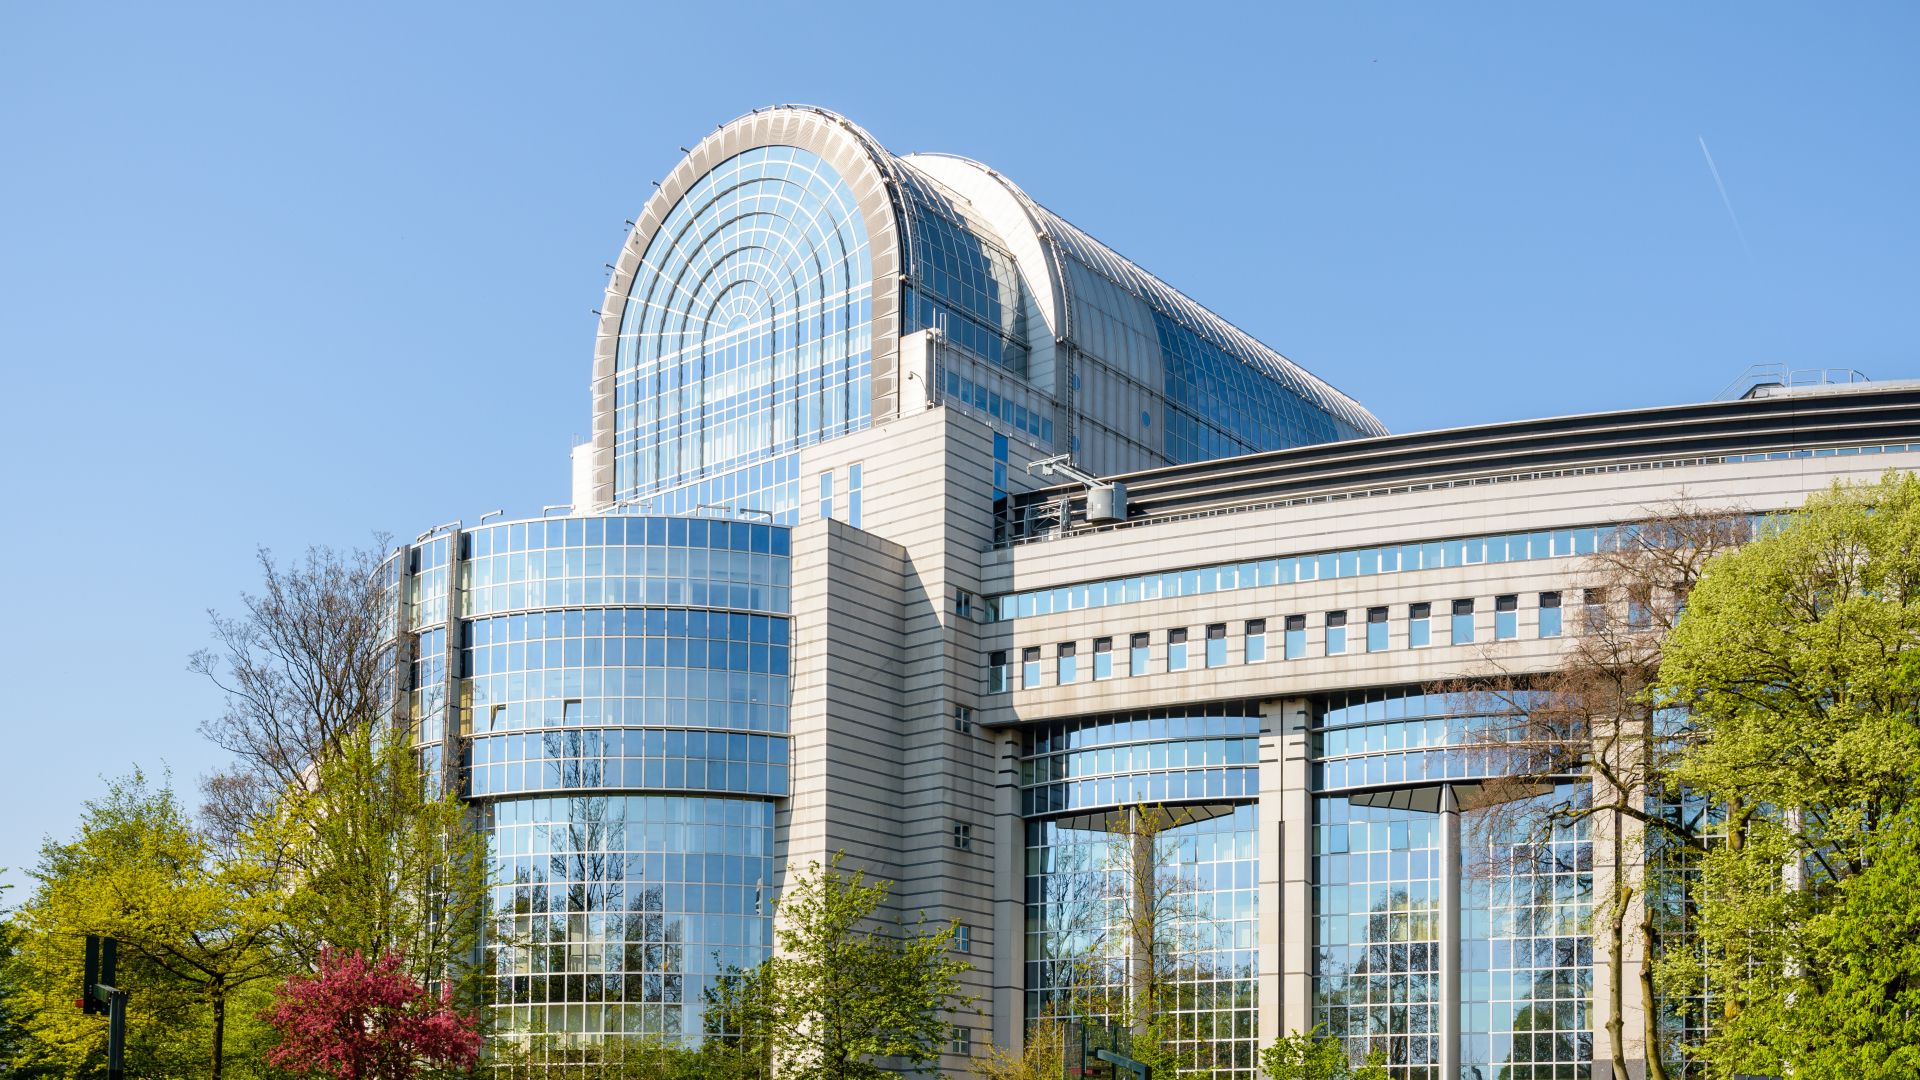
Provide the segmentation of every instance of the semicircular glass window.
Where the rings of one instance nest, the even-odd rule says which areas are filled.
[[[771,146],[747,150],[707,172],[669,211],[648,244],[622,310],[615,376],[616,495],[623,500],[769,458],[866,425],[870,412],[871,259],[866,227],[853,193],[838,172],[817,155],[795,147]]]

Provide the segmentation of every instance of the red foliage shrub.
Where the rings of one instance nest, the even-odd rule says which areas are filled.
[[[401,955],[390,951],[371,965],[356,951],[344,954],[324,951],[314,975],[289,977],[277,991],[275,1005],[263,1015],[281,1036],[281,1043],[268,1054],[271,1064],[300,1073],[325,1075],[346,1080],[411,1080],[425,1066],[466,1068],[476,1063],[482,1043],[475,1019],[453,1008],[445,996],[436,998],[403,971]]]

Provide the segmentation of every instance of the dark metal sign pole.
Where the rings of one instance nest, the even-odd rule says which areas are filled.
[[[99,983],[95,988],[97,997],[104,999],[109,1015],[108,1080],[125,1080],[124,1052],[125,1045],[126,1008],[129,995],[127,991]]]

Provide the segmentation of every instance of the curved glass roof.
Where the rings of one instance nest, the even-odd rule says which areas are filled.
[[[996,173],[966,159],[916,160],[894,155],[853,124],[824,110],[783,106],[743,117],[709,135],[674,171],[634,228],[611,283],[596,364],[596,470],[610,499],[629,499],[744,467],[862,427],[894,407],[896,336],[935,325],[965,350],[1063,400],[1071,399],[1053,365],[1054,337],[1097,357],[1074,331],[1075,285],[1105,295],[1088,303],[1121,308],[1132,359],[1124,377],[1146,384],[1166,403],[1165,425],[1152,428],[1150,446],[1174,463],[1386,433],[1361,405],[1032,200]]]

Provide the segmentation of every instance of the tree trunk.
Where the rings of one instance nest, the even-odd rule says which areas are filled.
[[[1624,1039],[1624,924],[1633,892],[1632,887],[1620,881],[1621,872],[1617,862],[1614,871],[1615,881],[1615,898],[1609,920],[1608,990],[1610,1005],[1609,1017],[1606,1027],[1612,1059],[1611,1065],[1613,1080],[1629,1080]],[[1619,842],[1616,837],[1615,845],[1618,852]]]
[[[1659,1011],[1656,1005],[1653,965],[1656,948],[1656,938],[1651,907],[1643,896],[1642,918],[1637,927],[1640,937],[1643,957],[1639,972],[1639,981],[1643,999],[1643,1038],[1645,1046],[1646,1080],[1669,1080],[1663,1063],[1659,1026]]]
[[[223,1069],[225,1012],[225,999],[223,989],[216,989],[212,999],[214,1019],[212,1043],[211,1080],[221,1080]]]

